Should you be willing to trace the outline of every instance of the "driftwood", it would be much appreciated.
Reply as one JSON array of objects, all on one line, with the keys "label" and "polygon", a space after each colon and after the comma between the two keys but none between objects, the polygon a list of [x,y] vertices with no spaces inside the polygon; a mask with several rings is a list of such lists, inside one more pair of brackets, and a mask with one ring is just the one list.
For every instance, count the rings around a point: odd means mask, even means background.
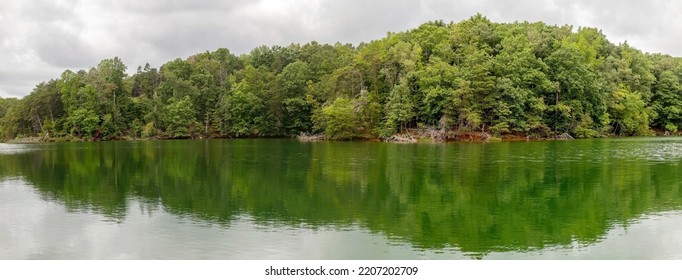
[{"label": "driftwood", "polygon": [[447,134],[445,129],[436,129],[432,127],[428,127],[425,131],[424,135],[428,138],[435,142],[443,142],[447,140]]},{"label": "driftwood", "polygon": [[6,142],[9,143],[24,144],[29,143],[37,143],[42,142],[46,140],[46,138],[38,137],[19,137],[10,140]]},{"label": "driftwood", "polygon": [[302,133],[298,135],[297,138],[300,141],[306,142],[315,141],[321,141],[326,139],[325,135],[323,134],[314,134]]},{"label": "driftwood", "polygon": [[387,142],[398,143],[415,143],[418,141],[410,135],[408,134],[407,136],[401,135],[396,134],[384,140]]},{"label": "driftwood", "polygon": [[458,141],[480,142],[486,142],[491,140],[492,136],[488,133],[486,132],[456,132],[449,138]]},{"label": "driftwood", "polygon": [[571,135],[567,133],[563,133],[563,134],[558,135],[552,138],[559,140],[574,140],[574,139]]}]

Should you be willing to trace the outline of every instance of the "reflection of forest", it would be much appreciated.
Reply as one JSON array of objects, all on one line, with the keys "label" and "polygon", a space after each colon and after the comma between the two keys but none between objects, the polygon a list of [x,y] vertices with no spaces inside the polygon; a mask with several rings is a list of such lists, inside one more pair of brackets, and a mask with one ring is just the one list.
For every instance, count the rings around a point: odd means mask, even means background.
[{"label": "reflection of forest", "polygon": [[618,157],[619,152],[641,149],[659,143],[601,140],[565,142],[423,145],[402,145],[378,143],[304,143],[280,140],[217,140],[204,141],[125,142],[52,144],[24,153],[7,154],[0,157],[0,177],[21,176],[36,187],[45,198],[60,201],[71,209],[90,208],[114,219],[125,219],[128,199],[133,198],[148,203],[149,207],[161,204],[166,211],[180,215],[189,215],[208,222],[228,225],[237,215],[248,214],[259,222],[313,227],[327,225],[344,227],[354,223],[424,249],[455,247],[465,252],[482,253],[493,251],[524,250],[556,245],[569,245],[575,240],[586,243],[595,242],[615,223],[624,224],[645,213],[682,208],[682,167],[678,158],[654,162],[636,154],[631,158]]}]

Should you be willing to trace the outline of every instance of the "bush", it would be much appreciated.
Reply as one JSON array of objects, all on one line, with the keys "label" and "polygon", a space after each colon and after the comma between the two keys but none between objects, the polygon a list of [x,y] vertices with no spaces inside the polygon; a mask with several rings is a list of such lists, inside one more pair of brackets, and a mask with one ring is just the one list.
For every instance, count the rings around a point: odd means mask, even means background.
[{"label": "bush", "polygon": [[323,111],[326,126],[324,130],[327,138],[336,140],[351,139],[355,137],[356,117],[353,111],[351,101],[347,98],[337,98],[332,104],[324,108]]},{"label": "bush", "polygon": [[157,131],[153,122],[148,122],[143,128],[141,133],[141,137],[144,138],[150,138],[154,137],[158,135]]}]

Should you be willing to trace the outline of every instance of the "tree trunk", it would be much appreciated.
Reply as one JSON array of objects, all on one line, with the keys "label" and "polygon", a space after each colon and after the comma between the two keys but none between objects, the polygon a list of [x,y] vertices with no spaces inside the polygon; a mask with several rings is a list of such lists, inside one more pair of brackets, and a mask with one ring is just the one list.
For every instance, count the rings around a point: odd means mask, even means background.
[{"label": "tree trunk", "polygon": [[557,131],[557,125],[559,120],[558,119],[558,110],[559,96],[559,92],[558,90],[555,94],[555,107],[554,114],[555,112],[554,129],[555,134]]}]

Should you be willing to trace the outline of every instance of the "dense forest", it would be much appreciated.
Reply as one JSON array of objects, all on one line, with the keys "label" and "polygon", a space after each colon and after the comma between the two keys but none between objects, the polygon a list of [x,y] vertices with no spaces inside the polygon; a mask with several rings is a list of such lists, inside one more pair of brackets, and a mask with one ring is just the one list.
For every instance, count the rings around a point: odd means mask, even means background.
[{"label": "dense forest", "polygon": [[474,133],[504,138],[509,136],[543,138],[567,135],[579,138],[677,133],[682,127],[682,59],[660,54],[643,53],[625,43],[613,44],[597,29],[547,25],[541,22],[494,23],[480,14],[458,23],[429,22],[407,32],[390,33],[384,38],[359,45],[310,43],[256,48],[249,53],[237,56],[224,48],[168,62],[157,69],[147,64],[132,75],[127,75],[127,67],[119,58],[105,59],[89,70],[65,70],[59,78],[38,84],[30,94],[21,99],[0,99],[0,136],[5,139],[25,138],[102,140],[141,138],[280,137],[319,133],[328,139],[383,138],[408,131],[432,131],[441,140]]}]

